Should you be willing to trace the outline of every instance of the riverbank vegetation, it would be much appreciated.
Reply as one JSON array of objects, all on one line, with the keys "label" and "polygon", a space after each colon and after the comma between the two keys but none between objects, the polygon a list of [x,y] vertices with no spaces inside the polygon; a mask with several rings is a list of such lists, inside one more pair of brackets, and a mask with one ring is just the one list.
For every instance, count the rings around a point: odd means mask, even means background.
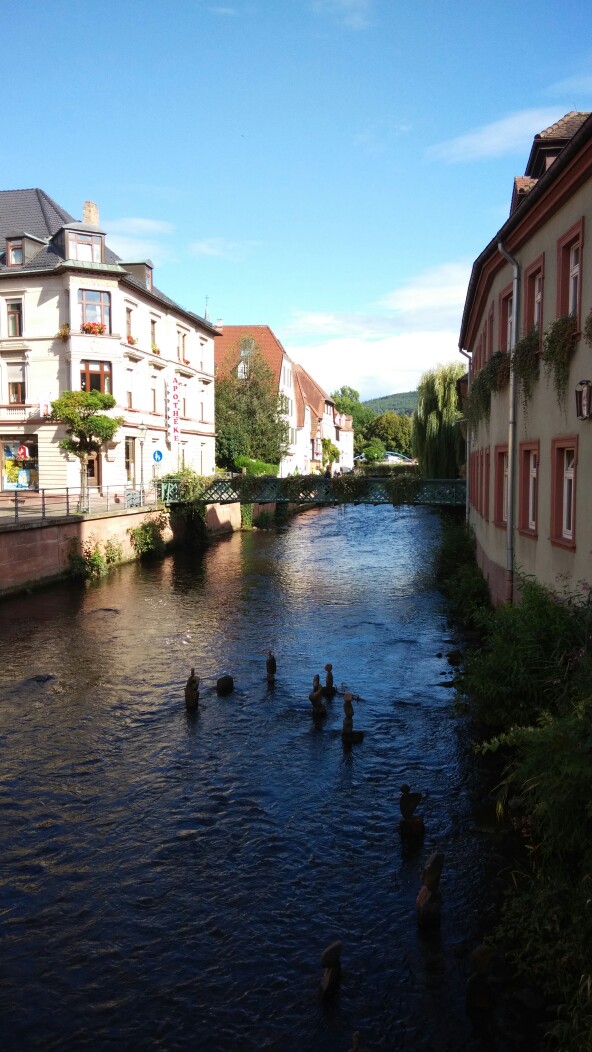
[{"label": "riverbank vegetation", "polygon": [[472,538],[464,525],[447,523],[436,573],[438,582],[450,600],[452,614],[476,633],[457,684],[461,703],[466,706],[478,739],[477,753],[496,756],[501,771],[497,794],[497,812],[500,825],[519,842],[506,876],[505,890],[494,929],[487,938],[512,965],[518,981],[537,991],[543,1005],[548,1007],[546,1040],[548,1048],[568,1052],[589,1052],[592,1047],[592,792],[592,589],[585,582],[557,597],[532,579],[523,581],[521,603],[491,610],[476,575]]}]

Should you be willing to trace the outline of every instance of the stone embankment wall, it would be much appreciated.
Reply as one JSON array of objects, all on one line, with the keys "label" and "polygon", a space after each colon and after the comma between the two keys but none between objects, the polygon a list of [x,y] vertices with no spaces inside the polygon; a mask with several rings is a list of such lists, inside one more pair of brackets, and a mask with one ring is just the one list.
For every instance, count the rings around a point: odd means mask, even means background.
[{"label": "stone embankment wall", "polygon": [[[81,545],[90,540],[97,541],[103,549],[106,540],[121,544],[123,561],[132,561],[137,557],[127,530],[141,525],[148,516],[145,510],[134,509],[85,517],[80,520],[53,519],[44,524],[11,526],[0,526],[0,597],[68,576],[69,570],[68,555],[73,543]],[[206,510],[206,528],[211,537],[240,529],[240,505],[209,505]],[[165,542],[172,547],[183,542],[186,532],[185,521],[180,517],[164,533]]]}]

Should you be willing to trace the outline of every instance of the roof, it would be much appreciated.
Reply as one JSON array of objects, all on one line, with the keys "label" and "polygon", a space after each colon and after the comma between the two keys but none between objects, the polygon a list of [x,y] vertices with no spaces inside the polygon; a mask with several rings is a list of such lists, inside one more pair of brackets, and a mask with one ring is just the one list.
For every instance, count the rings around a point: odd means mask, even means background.
[{"label": "roof", "polygon": [[52,236],[66,223],[73,222],[74,218],[61,207],[41,189],[9,190],[0,191],[0,239],[14,233],[27,233],[44,240]]},{"label": "roof", "polygon": [[307,372],[303,367],[294,362],[294,383],[296,396],[297,424],[300,428],[304,423],[305,406],[308,405],[317,419],[321,418],[324,412],[325,402],[334,403],[333,401]]},{"label": "roof", "polygon": [[214,343],[215,363],[218,374],[228,374],[234,365],[238,363],[240,355],[240,344],[242,339],[252,337],[266,362],[272,371],[279,389],[282,364],[284,357],[292,362],[284,348],[269,326],[265,325],[224,325],[216,335]]},{"label": "roof", "polygon": [[[53,238],[62,228],[75,226],[82,229],[99,230],[100,228],[81,223],[60,206],[41,189],[29,189],[0,191],[0,276],[14,276],[21,273],[50,272],[62,268],[83,270],[87,272],[111,272],[125,284],[146,295],[162,305],[178,311],[213,335],[217,332],[209,321],[183,307],[155,287],[150,290],[126,270],[119,257],[105,243],[103,264],[66,260]],[[26,233],[41,241],[40,250],[26,263],[19,267],[5,265],[2,241],[15,234]]]},{"label": "roof", "polygon": [[559,153],[572,138],[590,115],[590,112],[576,111],[571,111],[559,120],[539,133],[535,135],[524,175],[537,178],[543,175],[551,163],[555,160]]},{"label": "roof", "polygon": [[[520,206],[512,211],[509,217],[474,262],[465,299],[458,346],[462,349],[467,346],[466,339],[472,315],[473,305],[478,292],[481,275],[487,265],[497,254],[500,265],[506,264],[497,247],[500,243],[505,244],[510,252],[518,250],[526,228],[525,222],[552,187],[560,180],[564,172],[572,172],[572,163],[585,150],[589,156],[592,139],[592,113],[577,113],[573,111],[534,138],[536,143],[552,140],[554,130],[575,128],[571,138],[564,143],[553,161],[538,179],[534,179],[527,170],[527,178],[531,179],[530,189],[522,195]],[[565,175],[569,186],[569,176]],[[530,164],[533,154],[531,149]]]}]

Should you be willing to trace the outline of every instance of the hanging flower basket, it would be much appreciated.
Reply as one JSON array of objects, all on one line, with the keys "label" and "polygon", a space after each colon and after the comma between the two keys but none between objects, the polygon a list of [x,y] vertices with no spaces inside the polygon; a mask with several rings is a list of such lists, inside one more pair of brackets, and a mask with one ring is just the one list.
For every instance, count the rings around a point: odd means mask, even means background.
[{"label": "hanging flower basket", "polygon": [[104,335],[106,331],[106,327],[105,324],[96,322],[86,322],[81,325],[81,332],[90,335]]}]

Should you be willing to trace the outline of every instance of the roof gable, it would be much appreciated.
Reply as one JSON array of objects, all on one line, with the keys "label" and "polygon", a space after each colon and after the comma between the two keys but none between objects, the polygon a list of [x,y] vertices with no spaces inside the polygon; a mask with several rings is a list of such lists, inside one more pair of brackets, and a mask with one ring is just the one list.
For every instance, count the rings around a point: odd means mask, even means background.
[{"label": "roof gable", "polygon": [[272,371],[279,390],[282,365],[284,358],[291,360],[282,345],[269,326],[265,325],[248,325],[228,326],[224,325],[216,336],[214,344],[216,369],[220,375],[228,374],[238,362],[240,357],[240,347],[242,339],[252,337],[267,364]]}]

